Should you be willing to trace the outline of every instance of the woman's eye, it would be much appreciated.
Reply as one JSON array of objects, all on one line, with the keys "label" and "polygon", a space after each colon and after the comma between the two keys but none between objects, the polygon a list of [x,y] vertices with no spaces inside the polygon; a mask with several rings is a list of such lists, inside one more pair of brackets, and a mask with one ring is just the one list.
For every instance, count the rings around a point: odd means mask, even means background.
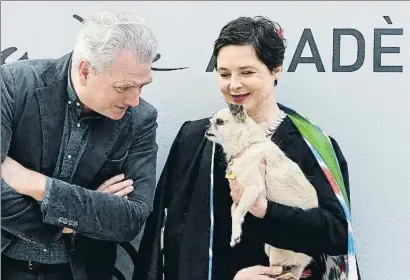
[{"label": "woman's eye", "polygon": [[219,125],[223,125],[224,123],[224,122],[221,118],[217,118],[216,120],[216,124]]},{"label": "woman's eye", "polygon": [[224,78],[229,76],[230,74],[225,73],[221,73],[220,76]]},{"label": "woman's eye", "polygon": [[255,72],[244,72],[241,74],[246,75],[251,75]]}]

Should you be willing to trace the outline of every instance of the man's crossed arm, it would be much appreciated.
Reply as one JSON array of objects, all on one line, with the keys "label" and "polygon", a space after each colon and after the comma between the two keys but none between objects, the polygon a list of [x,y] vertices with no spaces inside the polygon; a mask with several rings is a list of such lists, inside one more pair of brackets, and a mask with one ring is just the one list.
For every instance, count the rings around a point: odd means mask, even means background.
[{"label": "man's crossed arm", "polygon": [[[40,173],[27,169],[16,161],[9,157],[6,157],[1,165],[1,175],[2,179],[6,185],[3,187],[8,187],[10,191],[14,190],[16,194],[27,196],[32,198],[41,204],[44,197],[46,186],[47,177]],[[132,179],[125,180],[125,174],[119,174],[109,179],[100,185],[97,189],[98,191],[114,195],[121,197],[128,198],[128,196],[134,189]],[[73,232],[73,229],[65,227],[62,231],[62,233],[69,233]]]}]

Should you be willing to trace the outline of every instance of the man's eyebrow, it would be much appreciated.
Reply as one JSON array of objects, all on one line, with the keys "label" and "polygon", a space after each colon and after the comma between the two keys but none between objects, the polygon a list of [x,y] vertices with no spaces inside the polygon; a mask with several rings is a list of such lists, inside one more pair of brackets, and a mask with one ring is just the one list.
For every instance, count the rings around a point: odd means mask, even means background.
[{"label": "man's eyebrow", "polygon": [[121,87],[132,86],[136,85],[132,82],[126,81],[121,81],[114,83],[114,85],[112,86],[117,87]]},{"label": "man's eyebrow", "polygon": [[[117,87],[134,87],[138,86],[138,84],[134,82],[128,81],[120,81],[118,82],[117,82],[112,86]],[[152,76],[151,78],[142,84],[143,85],[147,85],[151,83],[152,83],[153,79]]]}]

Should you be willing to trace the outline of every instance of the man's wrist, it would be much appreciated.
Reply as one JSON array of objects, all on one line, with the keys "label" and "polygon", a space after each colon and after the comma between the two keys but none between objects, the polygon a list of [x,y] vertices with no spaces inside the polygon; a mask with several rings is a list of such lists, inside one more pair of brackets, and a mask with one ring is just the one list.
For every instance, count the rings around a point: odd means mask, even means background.
[{"label": "man's wrist", "polygon": [[40,173],[30,170],[28,170],[27,175],[25,182],[25,186],[23,186],[24,191],[25,193],[24,194],[29,196],[40,202],[43,201],[46,185],[46,179],[47,177]]},{"label": "man's wrist", "polygon": [[41,203],[41,210],[43,214],[46,214],[48,212],[48,208],[50,199],[52,185],[53,183],[53,179],[47,176],[46,179],[46,184],[43,199],[40,203]]}]

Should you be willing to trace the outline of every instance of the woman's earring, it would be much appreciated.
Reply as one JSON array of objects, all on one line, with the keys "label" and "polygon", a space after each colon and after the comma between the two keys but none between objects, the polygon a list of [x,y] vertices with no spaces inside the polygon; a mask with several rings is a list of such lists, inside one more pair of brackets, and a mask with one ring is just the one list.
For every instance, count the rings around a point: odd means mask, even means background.
[{"label": "woman's earring", "polygon": [[274,86],[277,86],[278,82],[279,71],[280,73],[282,71],[282,67],[280,67],[277,72],[274,73],[274,79],[275,77]]}]

